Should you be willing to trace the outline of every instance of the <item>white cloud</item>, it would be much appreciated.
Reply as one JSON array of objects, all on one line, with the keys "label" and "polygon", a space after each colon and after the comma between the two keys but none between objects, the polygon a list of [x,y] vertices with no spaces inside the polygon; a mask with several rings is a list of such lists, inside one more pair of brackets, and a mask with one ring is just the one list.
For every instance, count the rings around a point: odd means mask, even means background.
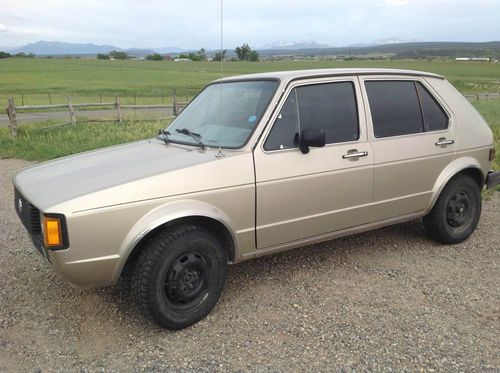
[{"label": "white cloud", "polygon": [[0,33],[3,33],[8,32],[8,28],[3,24],[0,23]]},{"label": "white cloud", "polygon": [[408,0],[385,0],[381,2],[378,2],[377,5],[380,6],[386,6],[390,7],[397,6],[403,6],[408,5]]}]

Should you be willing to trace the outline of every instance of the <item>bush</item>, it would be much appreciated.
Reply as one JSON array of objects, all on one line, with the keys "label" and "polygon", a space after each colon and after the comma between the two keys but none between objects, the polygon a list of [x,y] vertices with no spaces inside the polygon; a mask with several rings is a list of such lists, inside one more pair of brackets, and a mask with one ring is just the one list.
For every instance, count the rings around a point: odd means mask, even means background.
[{"label": "bush", "polygon": [[3,51],[0,51],[0,58],[7,58],[11,57],[11,54]]},{"label": "bush", "polygon": [[128,54],[125,52],[121,52],[114,50],[109,53],[109,57],[115,59],[120,60],[124,60],[128,58]]},{"label": "bush", "polygon": [[103,54],[99,53],[98,55],[97,53],[97,59],[102,60],[108,60],[110,59],[109,54]]},{"label": "bush", "polygon": [[155,53],[146,56],[146,60],[153,61],[161,61],[163,60],[163,56],[157,53]]}]

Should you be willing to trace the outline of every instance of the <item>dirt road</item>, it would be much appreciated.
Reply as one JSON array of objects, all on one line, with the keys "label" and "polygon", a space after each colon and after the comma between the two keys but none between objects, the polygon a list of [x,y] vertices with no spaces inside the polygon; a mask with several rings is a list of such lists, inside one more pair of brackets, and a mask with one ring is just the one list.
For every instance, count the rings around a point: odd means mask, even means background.
[{"label": "dirt road", "polygon": [[426,238],[419,222],[411,222],[247,262],[230,267],[226,289],[217,307],[205,320],[185,330],[174,332],[162,330],[144,321],[128,293],[115,288],[82,291],[73,289],[49,269],[36,254],[14,211],[10,174],[27,163],[17,160],[0,160],[0,372],[39,371],[45,372],[90,371],[106,372],[143,371],[333,371],[498,371],[500,367],[500,193],[484,202],[483,213],[478,229],[467,242],[454,246],[442,246]]},{"label": "dirt road", "polygon": [[[62,123],[70,121],[69,114],[65,109],[61,111],[49,111],[33,113],[17,113],[16,118],[19,125],[36,122],[49,120],[50,119],[58,121]],[[136,116],[141,119],[158,118],[163,118],[172,116],[172,109],[160,109],[157,108],[153,109],[122,109],[122,114],[126,117],[132,117]],[[116,110],[90,110],[88,111],[75,111],[76,117],[86,117],[92,119],[111,119],[116,120]],[[9,122],[8,116],[3,111],[0,115],[0,127],[4,127],[8,126]]]}]

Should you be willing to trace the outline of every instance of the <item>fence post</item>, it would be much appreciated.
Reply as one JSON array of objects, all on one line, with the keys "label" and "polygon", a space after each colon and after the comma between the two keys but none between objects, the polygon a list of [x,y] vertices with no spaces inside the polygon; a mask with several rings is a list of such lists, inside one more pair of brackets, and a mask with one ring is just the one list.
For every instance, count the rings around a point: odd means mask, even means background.
[{"label": "fence post", "polygon": [[48,92],[48,96],[50,105],[52,105],[52,101],[50,92]]},{"label": "fence post", "polygon": [[10,122],[9,126],[11,130],[11,133],[14,138],[17,138],[18,132],[17,133],[17,128],[16,109],[14,99],[13,97],[9,97],[8,100],[8,106],[6,110],[7,114],[9,118],[9,122]]},{"label": "fence post", "polygon": [[70,121],[72,125],[76,125],[76,122],[75,115],[72,103],[72,99],[71,96],[67,96],[68,102],[68,106],[70,118]]},{"label": "fence post", "polygon": [[173,116],[177,116],[178,114],[177,101],[176,94],[176,90],[177,89],[173,88]]},{"label": "fence post", "polygon": [[476,100],[479,101],[480,99],[479,94],[480,93],[476,92]]},{"label": "fence post", "polygon": [[118,97],[119,96],[115,96],[115,107],[117,111],[118,118],[118,122],[121,123],[123,122],[123,120],[120,105],[120,101]]},{"label": "fence post", "polygon": [[24,96],[22,92],[21,94],[21,101],[23,107],[24,105]]}]

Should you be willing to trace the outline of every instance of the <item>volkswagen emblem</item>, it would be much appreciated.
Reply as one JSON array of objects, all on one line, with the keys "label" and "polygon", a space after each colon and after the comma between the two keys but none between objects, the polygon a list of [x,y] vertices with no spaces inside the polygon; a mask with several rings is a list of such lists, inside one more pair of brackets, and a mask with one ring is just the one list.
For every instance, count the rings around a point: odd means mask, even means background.
[{"label": "volkswagen emblem", "polygon": [[18,199],[18,210],[21,215],[23,207],[22,199]]}]

